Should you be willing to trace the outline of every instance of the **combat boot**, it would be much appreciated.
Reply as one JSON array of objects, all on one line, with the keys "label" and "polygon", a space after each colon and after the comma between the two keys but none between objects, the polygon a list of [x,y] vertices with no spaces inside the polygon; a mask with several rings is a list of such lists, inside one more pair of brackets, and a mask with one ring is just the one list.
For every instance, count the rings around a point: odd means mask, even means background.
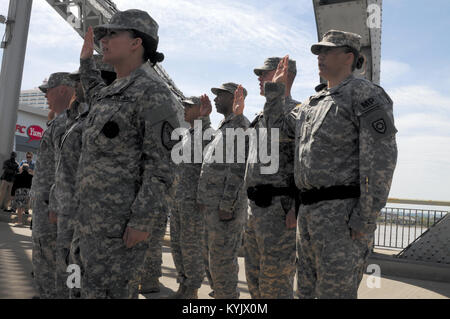
[{"label": "combat boot", "polygon": [[198,289],[195,289],[187,287],[186,288],[182,296],[182,299],[198,299]]},{"label": "combat boot", "polygon": [[170,294],[167,298],[168,299],[183,299],[184,291],[185,293],[186,287],[182,284],[180,284],[177,291],[174,293]]},{"label": "combat boot", "polygon": [[154,293],[159,293],[160,291],[159,284],[159,279],[157,278],[152,278],[152,279],[142,284],[139,291],[141,294]]}]

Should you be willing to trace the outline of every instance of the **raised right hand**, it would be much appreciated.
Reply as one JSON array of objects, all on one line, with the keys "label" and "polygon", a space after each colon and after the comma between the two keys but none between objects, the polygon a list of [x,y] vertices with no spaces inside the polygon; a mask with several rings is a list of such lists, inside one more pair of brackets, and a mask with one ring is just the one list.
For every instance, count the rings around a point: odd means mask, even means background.
[{"label": "raised right hand", "polygon": [[233,109],[233,113],[236,115],[242,115],[245,107],[245,100],[244,93],[242,85],[238,85],[238,86],[234,94]]},{"label": "raised right hand", "polygon": [[208,96],[205,94],[200,97],[201,104],[200,107],[200,117],[204,117],[209,116],[212,110],[212,106]]},{"label": "raised right hand", "polygon": [[94,36],[92,27],[90,26],[87,31],[84,38],[84,43],[81,51],[80,58],[83,59],[87,59],[92,57],[93,56],[94,48]]},{"label": "raised right hand", "polygon": [[287,55],[282,59],[281,59],[279,63],[275,73],[272,79],[272,82],[277,83],[284,83],[287,88],[288,76],[288,71],[289,55]]}]

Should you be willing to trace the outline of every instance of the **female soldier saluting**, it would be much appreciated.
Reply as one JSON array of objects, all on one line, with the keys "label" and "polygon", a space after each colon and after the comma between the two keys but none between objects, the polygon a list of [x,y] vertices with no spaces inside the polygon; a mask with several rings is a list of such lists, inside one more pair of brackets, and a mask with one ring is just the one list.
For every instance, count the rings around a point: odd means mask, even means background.
[{"label": "female soldier saluting", "polygon": [[[179,126],[175,105],[177,101],[166,85],[152,69],[147,60],[155,64],[163,60],[163,54],[156,52],[158,41],[158,24],[145,12],[138,9],[115,13],[108,24],[88,29],[81,53],[80,74],[82,84],[87,96],[92,102],[82,139],[82,151],[78,176],[78,187],[80,230],[80,251],[84,272],[81,288],[83,298],[138,298],[138,270],[143,261],[145,250],[148,246],[147,239],[158,214],[164,214],[168,199],[168,189],[171,184],[170,151],[174,143],[170,138],[172,130]],[[92,60],[94,40],[94,35],[101,44],[104,63],[112,64],[118,77],[110,86],[105,85]]]}]

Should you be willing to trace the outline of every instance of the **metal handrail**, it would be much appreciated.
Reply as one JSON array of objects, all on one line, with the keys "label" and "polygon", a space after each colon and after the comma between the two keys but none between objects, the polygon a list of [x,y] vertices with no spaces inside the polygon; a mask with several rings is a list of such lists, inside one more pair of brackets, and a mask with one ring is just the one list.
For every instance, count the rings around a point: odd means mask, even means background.
[{"label": "metal handrail", "polygon": [[389,203],[402,204],[420,205],[435,206],[449,206],[450,208],[450,201],[439,201],[427,200],[407,199],[389,198],[387,202]]},{"label": "metal handrail", "polygon": [[[375,232],[375,246],[382,247],[395,248],[404,249],[416,240],[448,214],[450,213],[450,209],[407,208],[395,207],[384,207],[377,220],[377,228]],[[425,206],[439,206],[450,207],[450,202],[440,201],[419,200],[401,199],[389,199],[387,203],[400,204],[405,204]]]}]

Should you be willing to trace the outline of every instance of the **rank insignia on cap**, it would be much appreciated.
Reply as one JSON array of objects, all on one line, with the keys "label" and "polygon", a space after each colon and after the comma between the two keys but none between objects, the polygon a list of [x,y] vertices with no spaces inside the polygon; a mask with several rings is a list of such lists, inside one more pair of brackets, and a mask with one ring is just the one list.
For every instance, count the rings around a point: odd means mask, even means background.
[{"label": "rank insignia on cap", "polygon": [[376,131],[381,134],[385,134],[386,130],[386,124],[383,118],[377,120],[373,122],[372,121],[372,125],[375,130]]},{"label": "rank insignia on cap", "polygon": [[108,121],[103,127],[102,131],[103,133],[106,137],[111,139],[116,137],[119,134],[120,130],[120,129],[117,123],[113,121]]},{"label": "rank insignia on cap", "polygon": [[171,137],[172,133],[174,129],[171,124],[167,121],[166,121],[162,124],[161,135],[161,140],[163,145],[166,149],[170,151],[181,139],[181,138],[177,140],[172,140]]}]

